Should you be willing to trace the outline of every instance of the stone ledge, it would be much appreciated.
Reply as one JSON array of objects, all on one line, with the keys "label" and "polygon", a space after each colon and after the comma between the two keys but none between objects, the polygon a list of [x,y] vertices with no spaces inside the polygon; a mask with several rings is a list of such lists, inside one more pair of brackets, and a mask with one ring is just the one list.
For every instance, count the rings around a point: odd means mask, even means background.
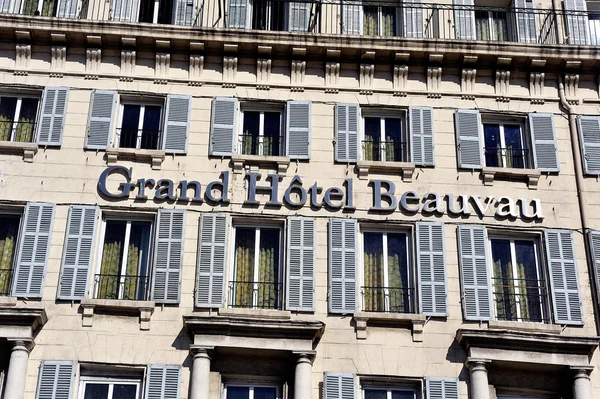
[{"label": "stone ledge", "polygon": [[33,305],[15,304],[10,303],[5,305],[0,306],[0,337],[4,336],[6,338],[14,337],[25,338],[32,338],[38,330],[44,326],[48,319],[45,309],[37,304]]},{"label": "stone ledge", "polygon": [[0,152],[13,153],[19,153],[23,155],[23,159],[25,162],[32,163],[35,155],[38,151],[38,144],[36,143],[8,142],[10,141],[0,141]]},{"label": "stone ledge", "polygon": [[17,304],[17,297],[9,296],[0,296],[0,307],[5,307],[10,306],[8,307],[16,306]]},{"label": "stone ledge", "polygon": [[161,150],[148,150],[144,149],[122,148],[109,147],[106,151],[108,165],[115,165],[119,159],[131,159],[145,161],[150,160],[152,169],[155,170],[160,170],[165,157],[165,151]]},{"label": "stone ledge", "polygon": [[364,179],[372,172],[395,173],[401,173],[403,182],[409,183],[412,182],[412,178],[415,170],[415,164],[406,162],[394,162],[372,161],[359,160],[356,165],[359,179]]},{"label": "stone ledge", "polygon": [[532,169],[506,168],[493,167],[482,167],[482,173],[484,185],[492,186],[496,177],[499,177],[513,179],[522,179],[527,181],[529,189],[536,190],[541,174],[540,170]]},{"label": "stone ledge", "polygon": [[290,158],[281,156],[269,156],[249,155],[233,154],[231,158],[233,166],[233,173],[242,173],[246,165],[272,166],[276,165],[278,174],[285,174],[290,164]]},{"label": "stone ledge", "polygon": [[82,299],[80,304],[83,310],[82,317],[82,327],[93,327],[93,316],[96,310],[96,309],[114,311],[124,313],[139,314],[140,326],[140,330],[146,331],[150,329],[150,320],[155,308],[155,301],[134,301],[126,300],[104,299]]},{"label": "stone ledge", "polygon": [[494,320],[496,321],[488,321],[488,329],[499,330],[507,330],[529,332],[535,332],[555,334],[560,334],[562,331],[562,326],[555,324],[546,324],[530,322],[506,321]]},{"label": "stone ledge", "polygon": [[218,308],[218,316],[247,317],[253,317],[266,319],[287,320],[291,319],[291,311],[264,309],[256,309],[234,308]]},{"label": "stone ledge", "polygon": [[385,325],[392,325],[411,329],[412,331],[413,342],[423,342],[423,330],[426,319],[426,316],[422,314],[396,313],[372,312],[354,312],[355,329],[357,339],[367,339],[367,325],[372,325],[376,324]]}]

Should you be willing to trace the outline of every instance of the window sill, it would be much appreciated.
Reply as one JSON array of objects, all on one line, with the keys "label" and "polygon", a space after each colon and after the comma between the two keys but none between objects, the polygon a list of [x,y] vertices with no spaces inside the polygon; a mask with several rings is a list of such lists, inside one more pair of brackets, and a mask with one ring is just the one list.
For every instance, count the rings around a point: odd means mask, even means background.
[{"label": "window sill", "polygon": [[280,310],[266,309],[257,309],[235,308],[218,308],[218,316],[245,317],[253,317],[267,319],[272,319],[287,320],[291,319],[291,312],[287,311]]},{"label": "window sill", "polygon": [[17,297],[11,296],[0,296],[0,307],[12,307],[17,305]]},{"label": "window sill", "polygon": [[281,156],[270,156],[248,155],[235,154],[231,156],[233,167],[233,173],[242,173],[246,166],[249,165],[269,166],[276,165],[277,167],[277,173],[281,174],[285,174],[290,164],[290,158]]},{"label": "window sill", "polygon": [[509,330],[516,331],[533,332],[537,332],[555,334],[560,334],[562,330],[561,325],[553,324],[547,324],[531,322],[508,321],[492,320],[494,321],[489,321],[488,326],[489,329],[498,330]]},{"label": "window sill", "polygon": [[151,161],[151,166],[153,170],[160,170],[165,157],[165,152],[162,150],[148,150],[144,149],[122,148],[108,147],[106,151],[107,157],[107,165],[116,164],[119,159],[131,159],[144,161],[149,160]]},{"label": "window sill", "polygon": [[137,301],[125,300],[103,299],[89,299],[81,299],[81,306],[83,310],[82,323],[83,327],[93,327],[93,316],[96,310],[111,311],[128,314],[139,314],[140,326],[140,330],[147,331],[150,329],[150,320],[155,308],[155,301]]},{"label": "window sill", "polygon": [[423,342],[423,330],[426,318],[426,316],[421,314],[393,313],[375,312],[354,312],[355,329],[357,339],[367,339],[367,325],[370,324],[393,325],[412,329],[412,334],[413,342]]},{"label": "window sill", "polygon": [[364,179],[372,172],[396,173],[401,172],[403,182],[410,183],[412,180],[415,169],[415,164],[406,162],[390,162],[372,161],[358,160],[356,166],[357,164],[358,175],[359,179]]},{"label": "window sill", "polygon": [[0,152],[15,153],[19,153],[23,155],[23,159],[25,162],[32,163],[35,155],[38,151],[38,144],[36,143],[8,142],[10,141],[0,141]]},{"label": "window sill", "polygon": [[528,188],[536,191],[541,174],[540,170],[532,169],[504,168],[494,167],[483,167],[482,172],[484,185],[491,186],[496,177],[499,177],[513,179],[526,179],[528,184]]}]

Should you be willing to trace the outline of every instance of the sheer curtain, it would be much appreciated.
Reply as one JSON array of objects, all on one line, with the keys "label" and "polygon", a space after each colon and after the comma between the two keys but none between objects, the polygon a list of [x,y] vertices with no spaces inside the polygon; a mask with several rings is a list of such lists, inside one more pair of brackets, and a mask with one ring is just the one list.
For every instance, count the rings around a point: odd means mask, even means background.
[{"label": "sheer curtain", "polygon": [[19,223],[19,219],[15,218],[15,222],[4,220],[0,227],[0,293],[10,293],[10,278],[12,270],[14,256]]},{"label": "sheer curtain", "polygon": [[365,311],[381,311],[385,310],[384,293],[383,255],[382,237],[380,234],[364,233],[364,285],[363,306]]},{"label": "sheer curtain", "polygon": [[241,307],[252,307],[253,301],[252,299],[253,295],[254,266],[255,250],[255,234],[254,229],[237,229],[236,234],[236,265],[234,287],[234,306]]}]

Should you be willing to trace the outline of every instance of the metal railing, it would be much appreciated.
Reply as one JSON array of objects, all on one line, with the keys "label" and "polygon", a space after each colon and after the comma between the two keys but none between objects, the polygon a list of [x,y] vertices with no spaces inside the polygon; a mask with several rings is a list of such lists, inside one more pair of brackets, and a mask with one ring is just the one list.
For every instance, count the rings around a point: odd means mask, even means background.
[{"label": "metal railing", "polygon": [[271,282],[237,281],[229,281],[229,307],[236,308],[250,308],[271,309],[282,310],[282,284]]},{"label": "metal railing", "polygon": [[405,162],[408,160],[407,142],[391,141],[382,141],[364,140],[362,143],[363,155],[363,159],[367,161]]},{"label": "metal railing", "polygon": [[595,46],[600,45],[600,12],[596,11],[581,11],[559,10],[558,12],[560,21],[559,25],[559,34],[562,39],[562,44],[581,45],[590,45]]},{"label": "metal railing", "polygon": [[515,168],[524,169],[529,167],[529,150],[517,148],[484,147],[485,165],[488,167],[496,167]]},{"label": "metal railing", "polygon": [[134,300],[146,300],[147,298],[149,277],[145,276],[109,274],[96,274],[94,277],[94,299],[111,299]]},{"label": "metal railing", "polygon": [[240,154],[247,155],[276,156],[283,155],[282,144],[284,136],[259,136],[248,134],[244,134],[239,137]]},{"label": "metal railing", "polygon": [[493,278],[493,295],[496,305],[497,320],[516,321],[547,322],[549,321],[545,311],[547,300],[547,293],[544,280],[521,279]]},{"label": "metal railing", "polygon": [[372,312],[407,313],[414,313],[414,288],[392,287],[361,286],[362,308],[363,311]]},{"label": "metal railing", "polygon": [[10,296],[11,294],[11,289],[13,274],[13,270],[12,268],[10,269],[0,269],[0,296]]},{"label": "metal railing", "polygon": [[35,135],[36,123],[34,122],[23,122],[2,120],[0,123],[0,141],[27,142],[32,142]]},{"label": "metal railing", "polygon": [[160,143],[161,130],[138,129],[122,128],[118,128],[116,134],[116,140],[120,148],[128,148],[147,149],[154,150],[158,149],[159,141]]}]

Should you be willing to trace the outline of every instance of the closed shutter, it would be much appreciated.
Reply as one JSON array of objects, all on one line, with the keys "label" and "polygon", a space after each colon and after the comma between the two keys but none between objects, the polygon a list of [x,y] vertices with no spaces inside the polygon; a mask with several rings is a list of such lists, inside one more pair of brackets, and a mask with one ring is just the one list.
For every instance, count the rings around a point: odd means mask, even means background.
[{"label": "closed shutter", "polygon": [[404,37],[415,38],[424,38],[424,25],[422,0],[404,0],[402,8],[403,13]]},{"label": "closed shutter", "polygon": [[549,172],[559,172],[559,163],[554,122],[554,116],[551,114],[546,114],[530,113],[529,116],[530,131],[532,136],[534,160],[536,169]]},{"label": "closed shutter", "polygon": [[41,112],[41,118],[38,129],[37,142],[40,145],[55,146],[60,146],[62,142],[62,137],[64,126],[69,88],[65,87],[49,87],[44,90]]},{"label": "closed shutter", "polygon": [[78,4],[78,0],[59,0],[58,4],[57,13],[56,17],[63,18],[77,18]]},{"label": "closed shutter", "polygon": [[145,399],[179,399],[181,376],[181,368],[176,365],[164,365],[152,364],[147,367]]},{"label": "closed shutter", "polygon": [[464,314],[466,320],[490,320],[492,316],[491,311],[492,307],[491,286],[488,273],[487,250],[487,236],[485,227],[481,226],[459,226],[458,231],[459,254],[462,284],[462,298]]},{"label": "closed shutter", "polygon": [[310,159],[311,124],[311,101],[288,101],[286,106],[287,118],[286,116],[287,128],[286,138],[287,144],[287,155],[293,159]]},{"label": "closed shutter", "polygon": [[354,104],[336,104],[335,112],[336,118],[335,117],[336,132],[335,155],[337,162],[357,162],[359,154],[359,106]]},{"label": "closed shutter", "polygon": [[419,222],[416,226],[417,246],[417,267],[419,287],[420,312],[429,316],[448,316],[447,286],[444,229],[444,223]]},{"label": "closed shutter", "polygon": [[45,203],[28,203],[25,212],[18,252],[13,289],[13,295],[19,297],[41,297],[48,259],[55,208],[55,204]]},{"label": "closed shutter", "polygon": [[585,45],[590,44],[589,23],[586,0],[564,0],[564,6],[565,10],[568,36],[567,39],[569,44],[578,45]]},{"label": "closed shutter", "polygon": [[36,399],[72,399],[73,382],[75,374],[75,363],[71,361],[42,361],[39,372],[37,391]]},{"label": "closed shutter", "polygon": [[324,399],[356,399],[356,384],[354,374],[326,372],[324,378],[323,391]]},{"label": "closed shutter", "polygon": [[536,15],[534,2],[530,0],[513,0],[513,6],[516,18],[518,41],[525,43],[537,43]]},{"label": "closed shutter", "polygon": [[246,27],[247,0],[229,0],[229,11],[228,28],[234,28],[245,29]]},{"label": "closed shutter", "polygon": [[112,20],[116,21],[127,22],[135,22],[138,20],[136,10],[135,0],[112,0],[112,9],[111,7],[112,15]]},{"label": "closed shutter", "polygon": [[596,295],[596,300],[600,302],[600,231],[591,231],[588,233],[588,237],[590,245],[593,266],[595,283]]},{"label": "closed shutter", "polygon": [[222,306],[224,301],[225,277],[227,255],[227,239],[229,228],[229,217],[227,214],[211,213],[205,213],[201,216],[198,266],[197,295],[196,306],[201,307],[217,308]]},{"label": "closed shutter", "polygon": [[187,146],[189,131],[192,96],[168,95],[167,100],[163,147],[166,153],[179,154],[185,154],[187,151]]},{"label": "closed shutter", "polygon": [[180,297],[181,272],[183,257],[184,231],[185,223],[185,210],[173,210],[159,209],[157,219],[154,262],[152,288],[152,300],[159,303],[179,303]]},{"label": "closed shutter", "polygon": [[332,313],[347,314],[354,313],[357,308],[357,225],[356,219],[341,219],[335,218],[330,220],[329,227],[329,311]]},{"label": "closed shutter", "polygon": [[194,0],[175,0],[175,13],[174,24],[177,25],[190,26],[194,23],[195,13]]},{"label": "closed shutter", "polygon": [[218,97],[213,100],[212,107],[211,137],[210,150],[210,155],[221,156],[231,156],[234,150],[236,131],[236,115],[238,107],[237,98],[222,97]]},{"label": "closed shutter", "polygon": [[94,242],[98,209],[94,206],[71,205],[69,212],[62,264],[62,268],[59,283],[59,298],[67,300],[78,300],[84,298],[87,292],[87,285],[93,256]]},{"label": "closed shutter", "polygon": [[314,311],[315,272],[316,258],[316,220],[313,218],[301,217],[288,217],[288,224],[287,267],[287,302],[286,306],[287,310],[306,311]]},{"label": "closed shutter", "polygon": [[0,13],[14,13],[18,12],[15,9],[15,1],[13,0],[0,0]]},{"label": "closed shutter", "polygon": [[482,157],[482,141],[480,132],[481,128],[481,118],[478,110],[457,110],[455,113],[455,127],[457,139],[458,151],[458,162],[460,168],[475,169],[481,169],[483,164]]},{"label": "closed shutter", "polygon": [[304,32],[308,31],[309,24],[311,13],[311,9],[312,3],[304,2],[290,2],[289,5],[289,31],[295,31]]},{"label": "closed shutter", "polygon": [[91,97],[90,108],[87,126],[86,149],[105,149],[109,144],[111,133],[113,129],[114,112],[116,101],[116,92],[103,90],[94,90]]},{"label": "closed shutter", "polygon": [[342,29],[342,33],[347,34],[357,35],[361,34],[362,10],[362,4],[352,3],[347,2],[342,4],[343,14]]},{"label": "closed shutter", "polygon": [[548,260],[554,312],[554,322],[558,324],[583,325],[583,320],[582,307],[579,287],[577,265],[575,260],[575,256],[572,233],[567,230],[545,230],[545,237],[546,255]]},{"label": "closed shutter", "polygon": [[447,378],[431,377],[427,377],[426,382],[426,399],[459,399],[459,380],[455,378]]},{"label": "closed shutter", "polygon": [[454,8],[454,22],[456,39],[461,40],[476,40],[475,17],[474,0],[453,0]]},{"label": "closed shutter", "polygon": [[435,144],[433,126],[433,109],[430,107],[409,107],[409,120],[410,136],[412,147],[411,153],[413,162],[418,165],[423,166],[431,166],[435,165]]},{"label": "closed shutter", "polygon": [[600,175],[600,117],[596,116],[580,116],[578,119],[578,127],[583,160],[584,172],[591,175]]}]

